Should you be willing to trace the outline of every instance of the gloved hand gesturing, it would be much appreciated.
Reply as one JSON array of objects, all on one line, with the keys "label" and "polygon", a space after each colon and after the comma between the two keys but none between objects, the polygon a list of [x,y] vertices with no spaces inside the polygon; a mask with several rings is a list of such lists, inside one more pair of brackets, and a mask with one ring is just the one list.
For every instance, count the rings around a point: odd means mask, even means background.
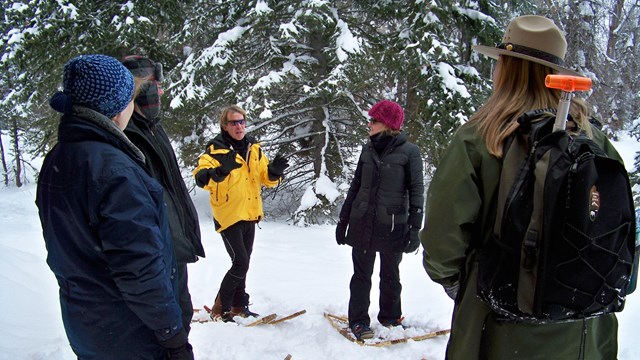
[{"label": "gloved hand gesturing", "polygon": [[337,223],[336,228],[336,240],[338,245],[342,245],[346,243],[345,240],[348,223],[347,221],[342,221],[342,220]]},{"label": "gloved hand gesturing", "polygon": [[419,228],[415,227],[411,227],[407,236],[408,236],[404,250],[405,253],[411,253],[415,251],[419,248],[420,242],[418,234],[419,232]]},{"label": "gloved hand gesturing", "polygon": [[274,159],[269,162],[268,167],[268,172],[272,180],[278,179],[283,176],[284,171],[289,165],[286,158],[282,154],[278,153],[274,158]]},{"label": "gloved hand gesturing", "polygon": [[233,170],[241,167],[242,165],[236,161],[236,157],[237,153],[234,151],[230,151],[226,153],[212,154],[211,156],[221,164],[215,168],[218,173],[221,177],[225,177]]}]

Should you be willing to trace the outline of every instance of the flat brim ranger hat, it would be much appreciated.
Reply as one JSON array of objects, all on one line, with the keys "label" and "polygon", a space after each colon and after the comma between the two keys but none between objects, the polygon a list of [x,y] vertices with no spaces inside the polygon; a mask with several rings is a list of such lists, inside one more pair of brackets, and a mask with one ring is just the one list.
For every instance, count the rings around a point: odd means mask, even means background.
[{"label": "flat brim ranger hat", "polygon": [[553,21],[545,17],[534,15],[525,15],[513,19],[508,26],[500,43],[493,47],[482,45],[473,46],[473,50],[490,57],[494,59],[498,59],[500,55],[515,57],[544,65],[556,70],[560,74],[578,76],[583,76],[579,73],[566,67],[564,60],[567,49],[567,43],[563,32],[557,27]]}]

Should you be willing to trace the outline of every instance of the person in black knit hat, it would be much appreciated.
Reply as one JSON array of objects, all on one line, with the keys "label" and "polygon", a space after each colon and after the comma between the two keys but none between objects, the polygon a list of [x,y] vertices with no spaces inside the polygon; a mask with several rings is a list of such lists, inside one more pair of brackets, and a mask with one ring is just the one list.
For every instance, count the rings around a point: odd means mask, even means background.
[{"label": "person in black knit hat", "polygon": [[128,125],[124,131],[128,138],[142,151],[146,159],[145,165],[150,174],[164,186],[164,200],[167,205],[169,224],[178,266],[177,270],[179,302],[182,311],[183,325],[188,334],[193,314],[193,307],[188,287],[188,279],[187,264],[196,262],[198,258],[206,256],[201,241],[198,215],[182,176],[175,154],[168,137],[160,122],[162,117],[161,106],[161,97],[164,92],[160,84],[164,79],[162,65],[146,57],[134,55],[125,57],[122,61],[123,65],[129,69],[134,77],[141,80],[140,90],[134,101],[134,112]]},{"label": "person in black knit hat", "polygon": [[133,76],[117,59],[103,55],[83,55],[70,60],[64,67],[63,90],[52,97],[49,103],[54,110],[63,113],[58,129],[58,142],[47,155],[39,175],[36,200],[48,254],[47,261],[59,284],[62,320],[72,349],[79,359],[193,359],[193,352],[183,325],[176,294],[177,286],[175,279],[176,264],[161,185],[144,171],[145,155],[123,134],[134,108],[133,101],[136,86]]}]

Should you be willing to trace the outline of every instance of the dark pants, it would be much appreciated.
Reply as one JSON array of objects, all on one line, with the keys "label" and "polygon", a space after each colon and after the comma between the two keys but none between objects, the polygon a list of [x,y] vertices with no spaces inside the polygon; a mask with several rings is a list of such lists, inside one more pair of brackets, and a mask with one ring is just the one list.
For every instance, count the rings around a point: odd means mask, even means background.
[{"label": "dark pants", "polygon": [[254,241],[255,231],[255,222],[245,221],[240,221],[221,232],[225,247],[232,261],[232,266],[227,272],[221,283],[219,293],[223,312],[228,311],[232,307],[243,307],[248,305],[249,296],[245,293],[246,281],[246,275],[248,271]]},{"label": "dark pants", "polygon": [[[371,278],[373,274],[374,265],[376,257],[376,252],[360,250],[354,248],[352,251],[352,257],[354,268],[354,273],[350,282],[349,321],[349,326],[353,326],[356,322],[363,322],[370,326],[370,318],[368,312],[370,301],[370,292],[372,284]],[[400,297],[402,288],[399,275],[399,265],[402,259],[402,252],[396,253],[380,252],[380,292],[378,320],[384,322],[400,319],[402,314]]]},{"label": "dark pants", "polygon": [[188,287],[188,282],[187,263],[177,263],[178,289],[178,299],[179,305],[181,309],[182,315],[183,326],[188,335],[190,330],[190,326],[193,316],[193,307]]}]

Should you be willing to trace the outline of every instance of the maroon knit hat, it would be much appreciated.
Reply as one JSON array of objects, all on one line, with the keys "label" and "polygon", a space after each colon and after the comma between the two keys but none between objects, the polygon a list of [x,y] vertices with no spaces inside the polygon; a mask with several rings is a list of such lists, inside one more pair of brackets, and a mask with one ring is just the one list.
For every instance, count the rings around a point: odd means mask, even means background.
[{"label": "maroon knit hat", "polygon": [[391,129],[394,130],[399,130],[402,125],[404,118],[404,111],[400,105],[392,101],[386,100],[382,100],[373,105],[373,107],[368,111],[369,116],[383,123]]}]

